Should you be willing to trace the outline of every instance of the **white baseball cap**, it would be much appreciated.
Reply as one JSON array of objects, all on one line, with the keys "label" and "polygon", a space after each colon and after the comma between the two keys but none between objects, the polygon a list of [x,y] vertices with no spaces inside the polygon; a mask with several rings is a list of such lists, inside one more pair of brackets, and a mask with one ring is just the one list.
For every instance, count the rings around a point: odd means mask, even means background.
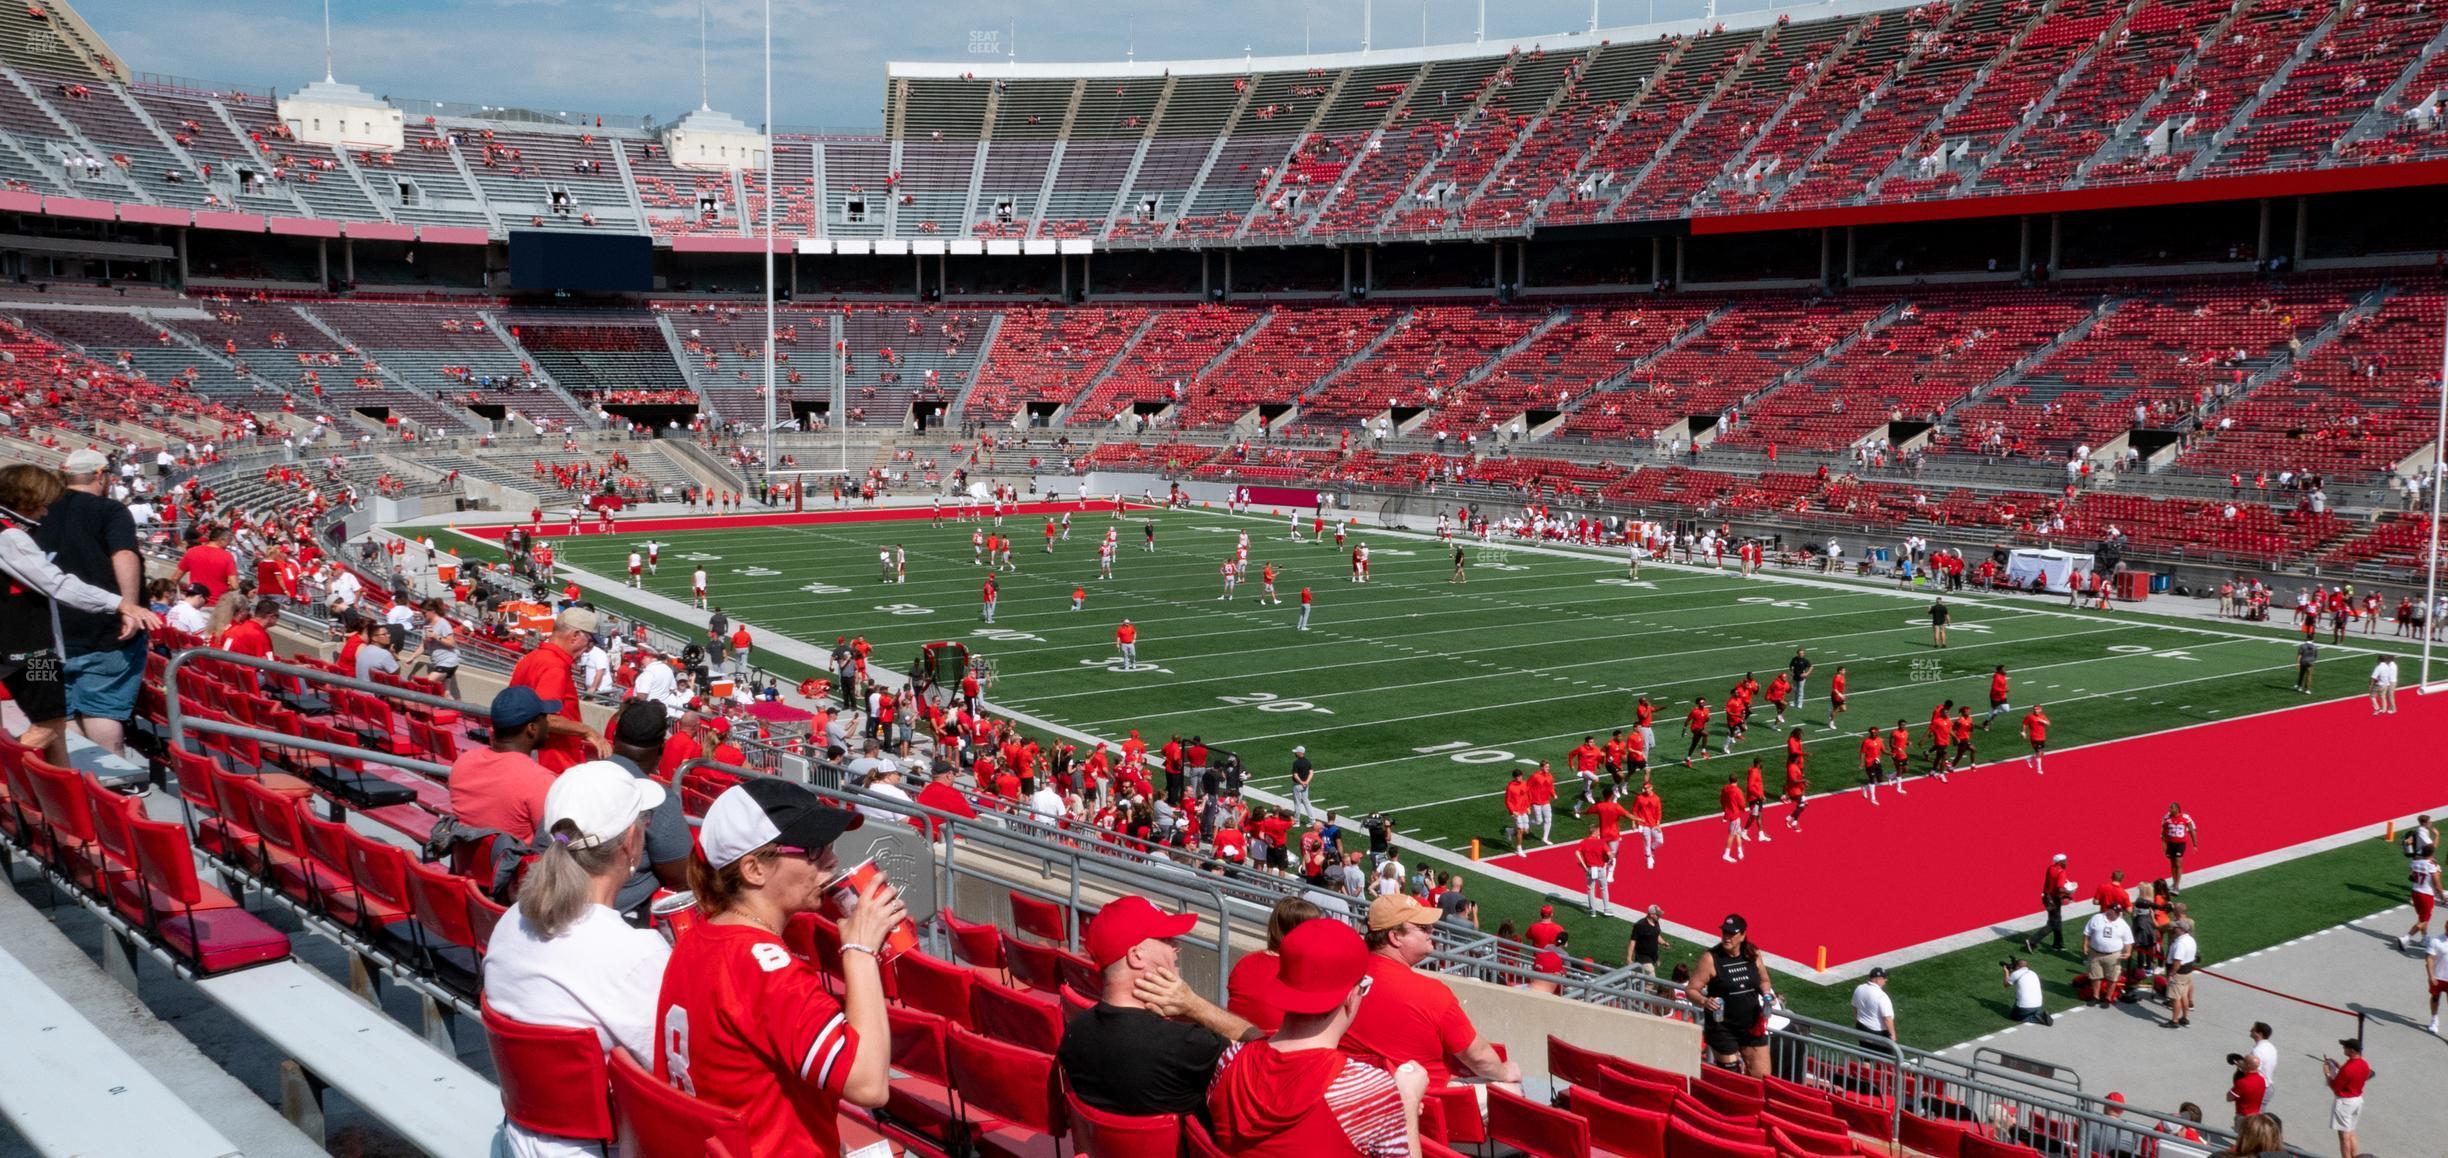
[{"label": "white baseball cap", "polygon": [[809,852],[822,851],[843,833],[862,826],[864,815],[831,804],[801,784],[760,775],[729,787],[708,807],[699,829],[699,849],[709,865],[717,870],[768,844],[782,844]]},{"label": "white baseball cap", "polygon": [[[618,841],[641,815],[661,805],[667,794],[659,783],[631,774],[625,766],[605,759],[577,764],[564,771],[548,790],[538,831],[576,851]],[[565,821],[574,831],[558,831]]]}]

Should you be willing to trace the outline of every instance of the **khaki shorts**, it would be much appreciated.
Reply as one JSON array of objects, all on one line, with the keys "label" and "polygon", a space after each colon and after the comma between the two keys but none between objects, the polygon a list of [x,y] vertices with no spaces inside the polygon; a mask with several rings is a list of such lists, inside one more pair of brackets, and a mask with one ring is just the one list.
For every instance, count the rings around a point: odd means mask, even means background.
[{"label": "khaki shorts", "polygon": [[2190,974],[2170,974],[2167,978],[2167,996],[2172,1001],[2183,1001],[2190,1002],[2192,998],[2193,980]]},{"label": "khaki shorts", "polygon": [[2364,1101],[2360,1096],[2352,1098],[2338,1098],[2333,1102],[2332,1127],[2336,1132],[2349,1133],[2356,1131]]},{"label": "khaki shorts", "polygon": [[2120,960],[2117,954],[2086,954],[2086,976],[2093,981],[2107,981],[2118,975]]}]

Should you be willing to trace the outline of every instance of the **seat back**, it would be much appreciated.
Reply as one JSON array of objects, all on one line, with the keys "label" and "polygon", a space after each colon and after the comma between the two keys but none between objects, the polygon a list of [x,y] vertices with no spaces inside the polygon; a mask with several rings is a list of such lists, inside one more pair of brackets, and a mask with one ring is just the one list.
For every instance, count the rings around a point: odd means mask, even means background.
[{"label": "seat back", "polygon": [[1546,1037],[1548,1071],[1553,1079],[1577,1087],[1588,1087],[1594,1089],[1599,1085],[1599,1071],[1603,1063],[1612,1059],[1604,1053],[1575,1046],[1551,1034]]},{"label": "seat back", "polygon": [[1770,1127],[1771,1142],[1781,1153],[1793,1155],[1823,1156],[1827,1158],[1853,1158],[1858,1152],[1849,1133],[1826,1133],[1778,1124]]},{"label": "seat back", "polygon": [[1714,1067],[1702,1066],[1703,1079],[1692,1084],[1689,1096],[1719,1115],[1738,1122],[1754,1119],[1763,1109],[1764,1099],[1746,1096],[1742,1091],[1705,1077]]},{"label": "seat back", "polygon": [[[1994,1140],[1974,1131],[1966,1134],[1962,1141],[1961,1152],[1962,1158],[2042,1158],[2041,1152],[2033,1147]],[[2160,1147],[2162,1155],[2176,1152],[2172,1144]]]},{"label": "seat back", "polygon": [[954,960],[973,967],[998,971],[1005,968],[999,928],[991,924],[967,922],[948,912],[941,912],[937,916],[951,936]]},{"label": "seat back", "polygon": [[127,823],[137,858],[136,868],[155,909],[183,909],[198,904],[202,894],[187,833],[183,826],[175,822],[158,822],[132,816]]},{"label": "seat back", "polygon": [[1661,1113],[1669,1113],[1684,1093],[1676,1088],[1652,1082],[1609,1065],[1601,1068],[1598,1092],[1605,1097],[1633,1108]]},{"label": "seat back", "polygon": [[1632,1156],[1658,1155],[1664,1153],[1668,1115],[1664,1112],[1639,1109],[1599,1094],[1590,1088],[1576,1086],[1571,1093],[1569,1103],[1571,1111],[1588,1122],[1592,1147],[1615,1155]]},{"label": "seat back", "polygon": [[350,829],[347,835],[350,873],[360,893],[399,912],[413,909],[408,886],[409,862],[404,850]]},{"label": "seat back", "polygon": [[82,773],[80,779],[98,848],[114,867],[132,871],[137,861],[128,822],[141,814],[138,798],[119,794],[106,787],[92,773]]},{"label": "seat back", "polygon": [[64,852],[72,846],[81,851],[93,845],[96,838],[89,804],[79,772],[52,764],[35,755],[26,755],[21,762],[37,805],[49,829],[54,846]]},{"label": "seat back", "polygon": [[496,903],[479,888],[470,888],[467,892],[467,912],[474,948],[480,956],[488,951],[490,939],[499,923],[508,914],[508,906]]},{"label": "seat back", "polygon": [[899,954],[892,963],[899,998],[904,1004],[942,1017],[964,1028],[976,1028],[971,1011],[971,990],[973,975],[967,969],[941,961],[915,950]]},{"label": "seat back", "polygon": [[1102,974],[1087,957],[1058,948],[1056,956],[1059,977],[1064,988],[1087,995],[1095,995],[1102,992]]},{"label": "seat back", "polygon": [[[1488,1140],[1475,1091],[1469,1086],[1430,1086],[1422,1105],[1423,1138],[1432,1134],[1442,1141],[1458,1145],[1476,1145]],[[1432,1131],[1429,1124],[1433,1121],[1436,1125]]]},{"label": "seat back", "polygon": [[481,1014],[507,1120],[531,1131],[560,1137],[610,1141],[615,1135],[606,1055],[598,1032],[590,1028],[534,1025],[505,1017],[484,1002]]},{"label": "seat back", "polygon": [[1061,1005],[1024,991],[978,977],[970,988],[971,1008],[970,1027],[988,1037],[1047,1053],[1054,1053],[1059,1047],[1064,1025],[1064,1014]]},{"label": "seat back", "polygon": [[737,1113],[712,1105],[662,1082],[624,1049],[615,1049],[608,1064],[614,1108],[622,1135],[630,1141],[622,1152],[634,1158],[702,1158],[711,1143],[719,1144],[737,1156],[750,1154],[746,1127]]},{"label": "seat back", "polygon": [[1665,1158],[1777,1158],[1777,1152],[1769,1145],[1721,1136],[1677,1116],[1667,1122]]},{"label": "seat back", "polygon": [[1058,1090],[1059,1071],[1054,1056],[996,1041],[956,1026],[948,1032],[948,1067],[952,1084],[965,1104],[1022,1128],[1053,1136],[1065,1133],[1064,1107]]},{"label": "seat back", "polygon": [[1017,891],[1010,891],[1009,898],[1013,918],[1012,929],[1051,944],[1069,945],[1069,909],[1062,904],[1029,896]]},{"label": "seat back", "polygon": [[1003,955],[1014,984],[1049,994],[1058,994],[1063,989],[1060,956],[1052,947],[1018,939],[1007,931],[1001,933]]},{"label": "seat back", "polygon": [[1523,1098],[1504,1089],[1491,1087],[1488,1091],[1487,1130],[1490,1140],[1512,1147],[1533,1158],[1588,1158],[1592,1134],[1587,1121],[1569,1112]]},{"label": "seat back", "polygon": [[467,897],[474,887],[467,878],[454,876],[441,866],[409,862],[407,882],[411,907],[418,925],[434,938],[448,945],[473,950],[477,942],[468,918]]},{"label": "seat back", "polygon": [[1063,1091],[1065,1109],[1069,1118],[1070,1136],[1075,1153],[1090,1158],[1178,1158],[1182,1142],[1182,1114],[1126,1115],[1099,1110],[1084,1103],[1066,1086]]},{"label": "seat back", "polygon": [[1926,1118],[1908,1111],[1899,1117],[1899,1141],[1910,1149],[1939,1158],[1959,1158],[1966,1130],[1958,1124]]}]

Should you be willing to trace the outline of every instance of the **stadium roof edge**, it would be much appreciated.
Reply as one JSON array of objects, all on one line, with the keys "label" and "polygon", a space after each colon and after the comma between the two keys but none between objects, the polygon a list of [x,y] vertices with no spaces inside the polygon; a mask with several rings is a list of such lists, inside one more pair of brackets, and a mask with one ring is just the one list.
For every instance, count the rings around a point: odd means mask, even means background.
[{"label": "stadium roof edge", "polygon": [[1799,4],[1738,13],[1723,13],[1714,21],[1703,18],[1497,40],[1332,53],[1181,60],[1143,60],[1063,62],[1017,62],[1002,58],[937,61],[887,61],[886,79],[1067,79],[1083,77],[1154,77],[1168,75],[1232,75],[1470,59],[1538,49],[1579,51],[1602,45],[1693,34],[1720,27],[1729,32],[1766,27],[1782,19],[1806,21],[1886,11],[1902,11],[1918,6],[1913,0],[1835,0],[1825,3]]}]

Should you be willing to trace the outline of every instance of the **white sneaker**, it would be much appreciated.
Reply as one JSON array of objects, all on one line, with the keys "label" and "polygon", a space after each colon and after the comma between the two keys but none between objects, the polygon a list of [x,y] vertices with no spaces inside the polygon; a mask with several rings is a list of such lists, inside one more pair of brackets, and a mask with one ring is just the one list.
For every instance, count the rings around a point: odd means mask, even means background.
[{"label": "white sneaker", "polygon": [[1753,838],[1762,843],[1767,843],[1772,842],[1772,837],[1765,832],[1761,832],[1757,836]]},{"label": "white sneaker", "polygon": [[2439,1020],[2435,1017],[2429,1023],[2427,1027],[2428,1031],[2437,1036],[2440,1032]]},{"label": "white sneaker", "polygon": [[1892,786],[1894,791],[1899,795],[1908,794],[1904,785],[1900,780]]},{"label": "white sneaker", "polygon": [[1654,857],[1645,857],[1645,868],[1654,869]]},{"label": "white sneaker", "polygon": [[1736,862],[1737,858],[1731,851],[1722,854],[1722,859],[1728,863],[1732,863]]}]

